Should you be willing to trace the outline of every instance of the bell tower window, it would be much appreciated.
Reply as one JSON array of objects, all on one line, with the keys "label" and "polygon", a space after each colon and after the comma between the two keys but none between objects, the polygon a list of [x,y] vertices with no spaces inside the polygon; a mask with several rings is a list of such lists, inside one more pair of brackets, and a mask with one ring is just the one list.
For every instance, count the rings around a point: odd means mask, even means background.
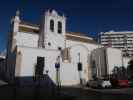
[{"label": "bell tower window", "polygon": [[61,34],[62,32],[62,23],[60,22],[58,22],[58,33]]},{"label": "bell tower window", "polygon": [[53,33],[54,31],[54,20],[50,20],[50,29]]}]

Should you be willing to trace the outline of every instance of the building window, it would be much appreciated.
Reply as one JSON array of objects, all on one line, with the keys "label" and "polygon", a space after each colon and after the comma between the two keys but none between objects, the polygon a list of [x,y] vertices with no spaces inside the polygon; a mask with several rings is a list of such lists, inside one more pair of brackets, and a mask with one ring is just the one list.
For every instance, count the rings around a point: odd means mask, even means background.
[{"label": "building window", "polygon": [[62,32],[62,23],[60,22],[58,22],[58,33],[61,34]]},{"label": "building window", "polygon": [[54,31],[54,20],[50,20],[50,29],[53,33]]}]

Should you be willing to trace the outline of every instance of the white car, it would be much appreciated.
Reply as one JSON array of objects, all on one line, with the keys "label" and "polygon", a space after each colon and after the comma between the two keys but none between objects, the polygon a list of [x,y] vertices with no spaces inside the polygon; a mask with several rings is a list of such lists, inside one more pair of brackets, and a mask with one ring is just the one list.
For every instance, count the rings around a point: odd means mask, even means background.
[{"label": "white car", "polygon": [[109,80],[103,80],[102,83],[102,87],[105,88],[110,88],[111,86],[111,84]]}]

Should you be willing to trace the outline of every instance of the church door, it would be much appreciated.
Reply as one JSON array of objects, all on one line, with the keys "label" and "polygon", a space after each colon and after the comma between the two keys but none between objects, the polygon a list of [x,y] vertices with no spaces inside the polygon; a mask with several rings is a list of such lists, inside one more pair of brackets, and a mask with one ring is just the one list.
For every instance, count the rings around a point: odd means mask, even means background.
[{"label": "church door", "polygon": [[44,65],[44,57],[37,57],[37,64],[35,70],[35,76],[39,75],[43,75]]}]

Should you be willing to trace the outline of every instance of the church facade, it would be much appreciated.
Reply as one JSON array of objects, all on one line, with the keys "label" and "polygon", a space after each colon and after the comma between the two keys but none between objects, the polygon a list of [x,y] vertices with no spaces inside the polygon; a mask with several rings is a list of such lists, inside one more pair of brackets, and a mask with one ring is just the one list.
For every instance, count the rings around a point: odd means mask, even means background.
[{"label": "church facade", "polygon": [[82,84],[86,82],[92,78],[90,59],[91,61],[91,53],[94,49],[98,48],[98,44],[93,40],[93,38],[85,36],[81,34],[72,32],[67,32],[66,29],[66,17],[62,15],[62,16],[58,14],[55,10],[49,10],[47,11],[46,11],[40,24],[36,25],[22,21],[19,15],[18,11],[16,15],[12,20],[11,25],[11,31],[9,35],[7,51],[7,55],[6,78],[7,80],[11,80],[15,78],[17,78],[21,80],[25,79],[29,80],[35,76],[39,75],[43,75],[47,74],[54,83],[57,84],[59,83],[66,86]]}]

